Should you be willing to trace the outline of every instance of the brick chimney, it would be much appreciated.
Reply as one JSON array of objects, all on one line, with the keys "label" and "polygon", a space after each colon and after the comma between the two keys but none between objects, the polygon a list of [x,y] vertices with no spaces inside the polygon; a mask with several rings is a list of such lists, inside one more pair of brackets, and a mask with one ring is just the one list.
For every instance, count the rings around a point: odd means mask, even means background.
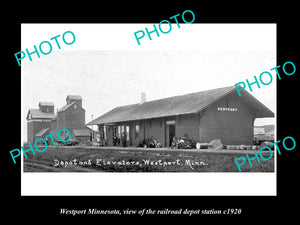
[{"label": "brick chimney", "polygon": [[146,93],[142,92],[141,95],[141,100],[140,104],[142,104],[146,102]]}]

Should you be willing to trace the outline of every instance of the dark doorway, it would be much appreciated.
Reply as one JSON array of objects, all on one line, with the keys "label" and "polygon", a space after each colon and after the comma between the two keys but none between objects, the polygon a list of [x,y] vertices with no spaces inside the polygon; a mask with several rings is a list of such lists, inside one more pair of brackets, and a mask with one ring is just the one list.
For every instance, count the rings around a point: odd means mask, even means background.
[{"label": "dark doorway", "polygon": [[175,137],[175,125],[169,125],[169,146],[171,146],[172,145],[173,137]]},{"label": "dark doorway", "polygon": [[114,126],[113,129],[113,146],[117,146],[118,144],[118,139],[117,130],[117,126]]},{"label": "dark doorway", "polygon": [[143,126],[143,138],[146,139],[146,126],[144,121]]}]

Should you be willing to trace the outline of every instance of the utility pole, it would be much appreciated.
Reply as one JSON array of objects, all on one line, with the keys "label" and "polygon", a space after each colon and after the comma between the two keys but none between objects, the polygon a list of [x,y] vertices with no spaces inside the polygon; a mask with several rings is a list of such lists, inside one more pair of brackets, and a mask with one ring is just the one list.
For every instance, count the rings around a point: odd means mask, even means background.
[{"label": "utility pole", "polygon": [[[93,124],[92,127],[92,141],[94,141],[94,135]],[[93,113],[91,116],[93,122]]]}]

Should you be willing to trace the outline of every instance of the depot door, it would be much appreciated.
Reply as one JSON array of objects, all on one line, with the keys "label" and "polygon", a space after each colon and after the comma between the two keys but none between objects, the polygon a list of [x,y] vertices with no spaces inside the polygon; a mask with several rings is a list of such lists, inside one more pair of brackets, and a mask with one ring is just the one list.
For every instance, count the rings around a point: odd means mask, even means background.
[{"label": "depot door", "polygon": [[168,143],[170,147],[172,144],[173,137],[175,137],[175,125],[168,125],[169,137],[168,136],[169,140],[169,143]]}]

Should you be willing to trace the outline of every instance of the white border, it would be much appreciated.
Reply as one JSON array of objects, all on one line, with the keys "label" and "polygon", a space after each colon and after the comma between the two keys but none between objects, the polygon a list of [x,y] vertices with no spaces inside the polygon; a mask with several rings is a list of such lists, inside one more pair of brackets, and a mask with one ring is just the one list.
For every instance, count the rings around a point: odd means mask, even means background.
[{"label": "white border", "polygon": [[210,173],[96,173],[93,172],[89,173],[22,173],[22,195],[41,195],[74,196],[78,195],[87,196],[97,195],[106,196],[175,196],[181,195],[183,196],[204,195],[221,195],[238,196],[249,195],[272,196],[276,195],[276,178],[275,173]]}]

